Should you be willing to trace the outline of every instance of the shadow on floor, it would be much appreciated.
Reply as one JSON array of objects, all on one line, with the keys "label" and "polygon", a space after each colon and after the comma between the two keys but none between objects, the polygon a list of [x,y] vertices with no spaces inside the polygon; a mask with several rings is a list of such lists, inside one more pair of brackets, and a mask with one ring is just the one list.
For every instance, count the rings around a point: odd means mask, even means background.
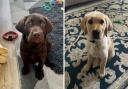
[{"label": "shadow on floor", "polygon": [[22,76],[21,70],[23,66],[22,60],[18,55],[17,59],[18,57],[19,66],[21,78],[21,85],[22,89],[34,89],[36,82],[37,84],[37,78],[36,80],[35,76],[34,72],[35,74],[34,69],[35,68],[30,67],[31,69],[30,68],[30,73],[29,74],[24,76],[23,74]]}]

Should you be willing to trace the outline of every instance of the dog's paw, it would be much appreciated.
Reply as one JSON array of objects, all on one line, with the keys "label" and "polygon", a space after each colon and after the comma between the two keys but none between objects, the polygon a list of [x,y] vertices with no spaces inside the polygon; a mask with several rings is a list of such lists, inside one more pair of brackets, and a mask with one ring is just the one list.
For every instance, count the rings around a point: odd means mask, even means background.
[{"label": "dog's paw", "polygon": [[22,68],[22,73],[23,75],[27,75],[30,71],[30,69],[25,67]]},{"label": "dog's paw", "polygon": [[98,75],[100,76],[98,77],[102,78],[106,75],[103,73]]},{"label": "dog's paw", "polygon": [[105,71],[99,71],[99,77],[102,78],[105,76]]},{"label": "dog's paw", "polygon": [[35,76],[38,80],[42,80],[42,79],[44,76],[43,70],[39,70],[41,71],[36,71]]}]

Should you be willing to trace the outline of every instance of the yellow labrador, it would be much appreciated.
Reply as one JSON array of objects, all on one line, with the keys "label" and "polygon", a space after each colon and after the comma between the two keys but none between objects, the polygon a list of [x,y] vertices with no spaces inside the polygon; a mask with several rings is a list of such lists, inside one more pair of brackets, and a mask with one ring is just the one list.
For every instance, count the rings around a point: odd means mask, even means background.
[{"label": "yellow labrador", "polygon": [[87,13],[84,18],[83,18],[81,23],[81,27],[84,31],[87,36],[87,45],[86,43],[88,54],[88,60],[86,65],[84,66],[83,71],[87,72],[90,68],[91,66],[95,67],[100,64],[99,75],[101,78],[104,77],[105,73],[105,67],[108,59],[110,59],[115,56],[114,44],[112,40],[107,34],[108,31],[112,29],[112,23],[110,19],[109,20],[108,16],[98,11],[92,11],[94,12]]}]

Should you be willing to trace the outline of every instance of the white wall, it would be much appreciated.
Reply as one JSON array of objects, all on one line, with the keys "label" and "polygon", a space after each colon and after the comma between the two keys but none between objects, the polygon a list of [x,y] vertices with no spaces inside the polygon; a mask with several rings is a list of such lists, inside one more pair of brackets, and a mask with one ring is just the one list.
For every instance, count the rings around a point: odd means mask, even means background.
[{"label": "white wall", "polygon": [[2,34],[2,33],[10,30],[14,30],[12,28],[11,15],[10,7],[9,0],[0,0],[0,34]]}]

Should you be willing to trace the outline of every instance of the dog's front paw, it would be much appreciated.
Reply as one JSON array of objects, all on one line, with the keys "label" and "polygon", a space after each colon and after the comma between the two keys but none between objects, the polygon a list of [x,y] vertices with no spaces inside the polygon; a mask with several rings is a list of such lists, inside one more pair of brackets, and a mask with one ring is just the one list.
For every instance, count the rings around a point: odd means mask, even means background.
[{"label": "dog's front paw", "polygon": [[42,79],[44,76],[43,70],[39,70],[41,71],[36,71],[35,75],[38,80],[42,80]]},{"label": "dog's front paw", "polygon": [[102,78],[105,76],[105,71],[100,70],[99,73],[99,77]]},{"label": "dog's front paw", "polygon": [[30,71],[30,69],[26,67],[23,67],[22,69],[22,73],[23,75],[27,75]]},{"label": "dog's front paw", "polygon": [[101,78],[102,78],[106,75],[103,73],[102,73],[98,76]]}]

